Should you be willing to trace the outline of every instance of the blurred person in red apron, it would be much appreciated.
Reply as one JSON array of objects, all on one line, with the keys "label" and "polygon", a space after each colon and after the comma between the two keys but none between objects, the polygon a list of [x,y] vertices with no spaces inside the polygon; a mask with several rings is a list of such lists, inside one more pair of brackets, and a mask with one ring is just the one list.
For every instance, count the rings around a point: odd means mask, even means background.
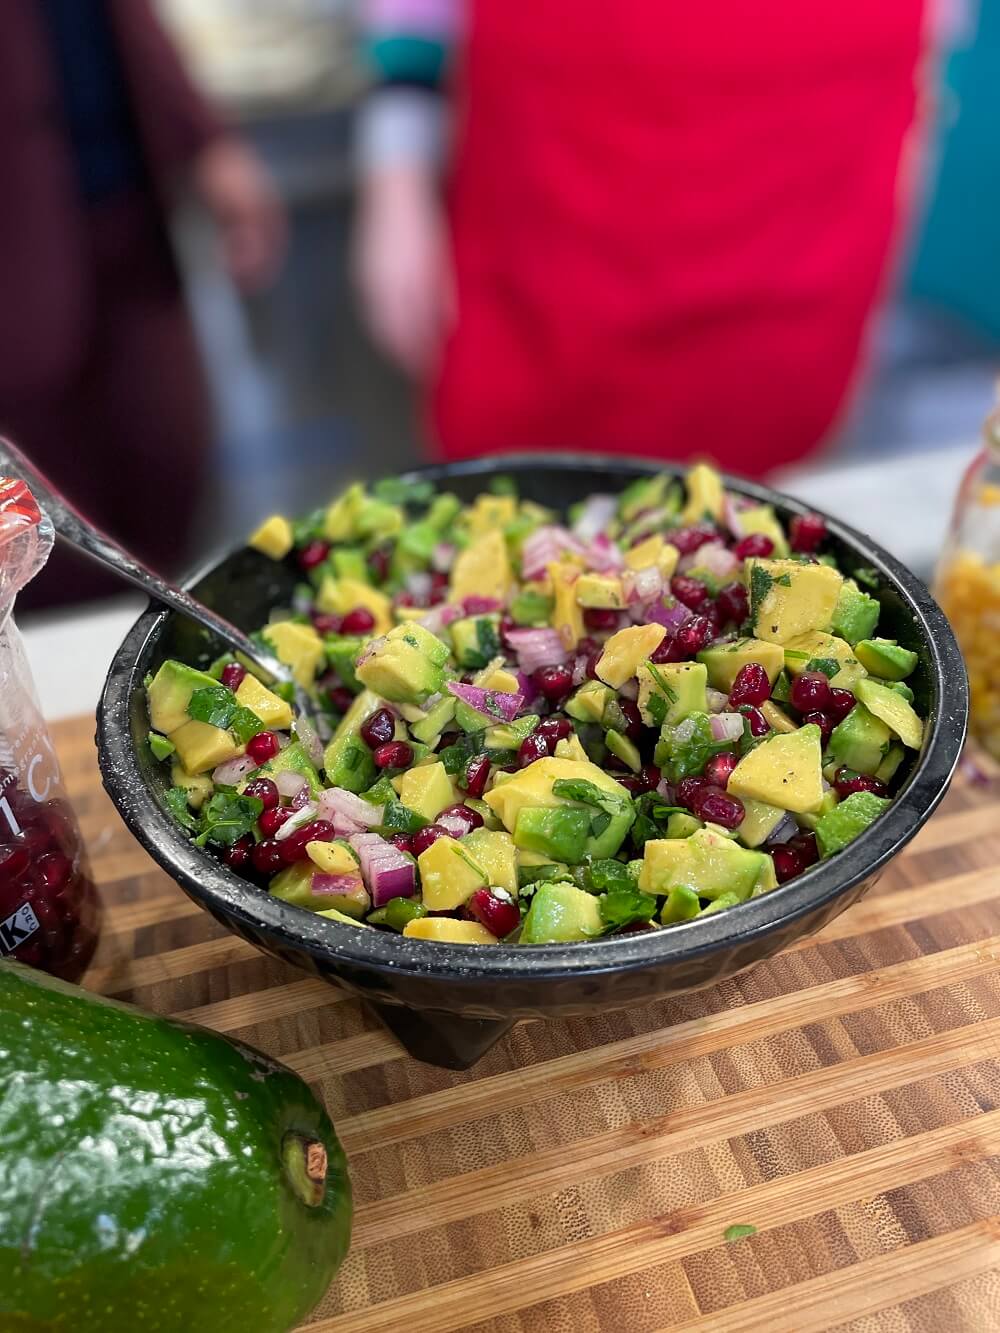
[{"label": "blurred person in red apron", "polygon": [[[796,5],[780,0],[693,5],[673,0],[541,0],[367,0],[367,45],[379,79],[359,118],[361,189],[354,268],[375,340],[408,372],[429,382],[429,429],[438,453],[449,460],[505,449],[582,449],[674,458],[703,454],[743,474],[760,475],[817,449],[843,412],[861,365],[867,321],[881,293],[911,197],[921,64],[928,44],[927,5],[920,0],[846,0],[834,6]],[[441,93],[453,90],[453,113],[446,128]]]},{"label": "blurred person in red apron", "polygon": [[[86,513],[157,567],[176,572],[184,560],[190,524],[208,471],[211,429],[209,400],[166,231],[167,217],[180,192],[189,189],[206,205],[219,227],[224,255],[235,279],[250,286],[265,281],[275,269],[282,247],[282,216],[276,196],[256,159],[194,89],[147,0],[5,0],[0,6],[0,357],[0,432],[16,439]],[[26,591],[27,601],[68,601],[106,593],[116,586],[94,567],[58,549],[44,577]]]}]

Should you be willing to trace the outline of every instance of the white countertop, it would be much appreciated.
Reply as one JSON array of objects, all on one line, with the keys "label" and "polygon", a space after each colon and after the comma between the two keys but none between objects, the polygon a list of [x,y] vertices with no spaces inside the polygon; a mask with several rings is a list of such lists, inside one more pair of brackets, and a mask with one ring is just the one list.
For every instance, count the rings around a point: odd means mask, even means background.
[{"label": "white countertop", "polygon": [[[775,482],[779,487],[832,514],[873,537],[921,575],[929,575],[942,544],[953,499],[963,469],[976,450],[971,444],[868,464],[786,472]],[[39,617],[25,623],[24,635],[44,715],[52,720],[94,711],[111,657],[144,604],[141,598],[129,595],[70,613]]]}]

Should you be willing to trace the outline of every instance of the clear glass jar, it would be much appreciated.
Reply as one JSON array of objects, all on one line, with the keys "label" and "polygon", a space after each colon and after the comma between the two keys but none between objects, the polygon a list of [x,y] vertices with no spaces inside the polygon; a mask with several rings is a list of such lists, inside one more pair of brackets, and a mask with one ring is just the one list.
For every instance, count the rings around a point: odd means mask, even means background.
[{"label": "clear glass jar", "polygon": [[986,420],[984,448],[967,470],[959,490],[947,543],[938,566],[935,593],[956,633],[965,658],[971,689],[971,734],[995,757],[1000,760],[1000,407]]},{"label": "clear glass jar", "polygon": [[0,478],[0,957],[11,957],[69,980],[78,980],[91,960],[99,936],[100,906],[75,817],[65,798],[56,753],[40,713],[23,645],[11,614],[16,593],[42,567],[52,547],[52,531],[27,488],[19,481]]}]

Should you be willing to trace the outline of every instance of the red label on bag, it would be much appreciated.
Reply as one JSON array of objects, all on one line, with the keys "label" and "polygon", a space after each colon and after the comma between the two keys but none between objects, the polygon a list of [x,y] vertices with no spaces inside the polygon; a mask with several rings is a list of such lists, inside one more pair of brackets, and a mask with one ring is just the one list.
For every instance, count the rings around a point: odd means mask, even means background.
[{"label": "red label on bag", "polygon": [[17,516],[31,524],[38,524],[41,520],[41,512],[28,486],[21,480],[14,478],[0,478],[0,516],[13,518]]}]

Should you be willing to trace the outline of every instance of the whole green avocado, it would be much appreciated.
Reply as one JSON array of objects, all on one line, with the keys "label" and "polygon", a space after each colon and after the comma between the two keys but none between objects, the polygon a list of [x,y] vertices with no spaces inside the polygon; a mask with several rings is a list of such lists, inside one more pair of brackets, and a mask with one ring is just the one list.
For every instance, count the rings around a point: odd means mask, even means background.
[{"label": "whole green avocado", "polygon": [[0,963],[0,1329],[5,1333],[92,1333],[283,1333],[298,1324],[323,1296],[349,1245],[352,1205],[345,1158],[326,1113],[300,1077],[255,1050],[205,1030],[168,1020],[93,995],[12,962]]}]

